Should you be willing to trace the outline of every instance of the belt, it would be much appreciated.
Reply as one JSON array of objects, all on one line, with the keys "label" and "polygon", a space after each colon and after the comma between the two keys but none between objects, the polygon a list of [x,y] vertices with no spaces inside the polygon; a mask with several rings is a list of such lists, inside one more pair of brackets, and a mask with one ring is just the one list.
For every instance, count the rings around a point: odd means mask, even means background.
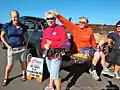
[{"label": "belt", "polygon": [[21,45],[13,46],[12,48],[24,47],[26,45],[23,44],[19,44]]},{"label": "belt", "polygon": [[62,56],[58,55],[54,55],[56,56],[46,56],[50,59],[60,58]]},{"label": "belt", "polygon": [[27,43],[23,43],[18,46],[19,47],[27,45],[25,44]]}]

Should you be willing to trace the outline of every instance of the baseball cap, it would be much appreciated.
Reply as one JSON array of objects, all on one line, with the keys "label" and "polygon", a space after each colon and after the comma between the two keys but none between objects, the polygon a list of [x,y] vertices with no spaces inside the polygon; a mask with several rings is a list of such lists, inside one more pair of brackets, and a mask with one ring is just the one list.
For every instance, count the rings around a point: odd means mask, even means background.
[{"label": "baseball cap", "polygon": [[118,26],[120,26],[120,22],[119,20],[116,24],[116,28]]}]

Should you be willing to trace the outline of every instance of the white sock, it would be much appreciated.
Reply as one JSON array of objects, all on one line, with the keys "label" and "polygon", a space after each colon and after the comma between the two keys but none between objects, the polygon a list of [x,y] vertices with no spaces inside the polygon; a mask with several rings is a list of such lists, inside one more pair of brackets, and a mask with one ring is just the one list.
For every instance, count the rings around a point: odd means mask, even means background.
[{"label": "white sock", "polygon": [[104,71],[108,71],[108,68],[103,68]]}]

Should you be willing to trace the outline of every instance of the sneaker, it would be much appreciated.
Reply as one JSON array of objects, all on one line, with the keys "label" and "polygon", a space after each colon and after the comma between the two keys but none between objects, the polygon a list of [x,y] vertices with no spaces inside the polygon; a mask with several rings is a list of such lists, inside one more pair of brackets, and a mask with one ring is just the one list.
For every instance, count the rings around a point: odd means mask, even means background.
[{"label": "sneaker", "polygon": [[110,70],[108,69],[103,69],[101,73],[101,74],[106,75],[108,75],[112,77],[115,76],[114,73],[110,72]]},{"label": "sneaker", "polygon": [[54,87],[52,86],[48,86],[50,85],[46,86],[43,90],[54,90]]},{"label": "sneaker", "polygon": [[120,79],[120,77],[117,72],[114,72],[114,74],[116,79]]},{"label": "sneaker", "polygon": [[98,80],[101,78],[97,75],[96,70],[91,71],[91,69],[89,69],[90,74],[92,75],[93,79]]}]

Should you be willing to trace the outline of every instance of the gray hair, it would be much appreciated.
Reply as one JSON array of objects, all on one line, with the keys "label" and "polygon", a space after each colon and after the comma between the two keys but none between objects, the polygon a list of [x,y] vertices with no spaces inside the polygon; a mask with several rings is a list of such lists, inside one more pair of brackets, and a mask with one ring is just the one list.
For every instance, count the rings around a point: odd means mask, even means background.
[{"label": "gray hair", "polygon": [[79,17],[79,19],[86,19],[88,24],[89,22],[89,21],[87,17],[83,16]]},{"label": "gray hair", "polygon": [[52,10],[48,10],[50,11],[45,12],[45,17],[47,17],[47,15],[52,14],[50,15],[54,15],[52,16],[56,18],[56,15],[54,11]]}]

